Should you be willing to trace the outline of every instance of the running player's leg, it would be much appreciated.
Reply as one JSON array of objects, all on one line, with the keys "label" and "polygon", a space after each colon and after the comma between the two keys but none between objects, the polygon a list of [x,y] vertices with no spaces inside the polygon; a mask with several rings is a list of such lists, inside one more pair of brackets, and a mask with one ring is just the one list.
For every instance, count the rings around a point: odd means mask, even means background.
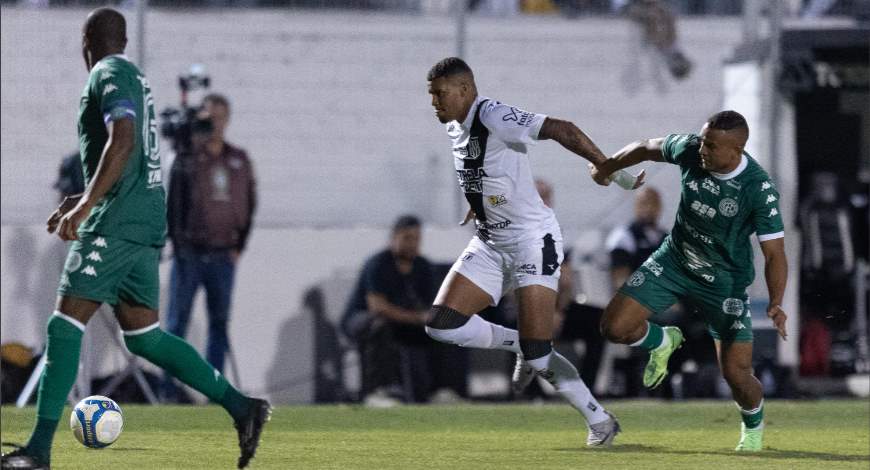
[{"label": "running player's leg", "polygon": [[427,324],[426,331],[431,338],[442,342],[467,347],[487,349],[500,349],[520,353],[518,331],[494,324],[483,319],[476,313],[491,305],[495,305],[501,297],[504,279],[501,255],[493,249],[477,238],[473,238],[466,249],[453,266],[444,280],[433,304]]},{"label": "running player's leg", "polygon": [[667,363],[674,350],[680,346],[683,340],[682,332],[676,327],[664,327],[648,320],[652,314],[666,310],[676,302],[678,294],[685,290],[685,286],[680,284],[679,273],[669,264],[651,258],[634,272],[607,306],[602,317],[601,328],[602,335],[612,342],[638,347],[650,352],[650,358],[644,372],[643,382],[645,386],[654,388],[662,382],[667,374]]},{"label": "running player's leg", "polygon": [[27,443],[21,451],[25,455],[36,458],[40,464],[49,465],[53,438],[67,398],[77,376],[82,337],[87,323],[100,306],[99,302],[75,297],[58,296],[55,311],[48,321],[45,352],[46,362],[40,378],[37,399],[37,418],[35,427]]},{"label": "running player's leg", "polygon": [[589,445],[608,445],[618,431],[618,425],[612,417],[593,396],[576,369],[567,359],[552,348],[553,320],[555,313],[557,292],[553,289],[540,285],[530,285],[516,289],[519,311],[519,322],[520,342],[524,361],[540,375],[553,385],[557,392],[585,417],[592,430],[595,425],[613,420],[608,429],[597,442],[594,433],[590,432]]},{"label": "running player's leg", "polygon": [[493,299],[490,295],[469,279],[455,270],[451,270],[445,279],[431,309],[429,322],[426,327],[427,334],[434,339],[445,343],[474,348],[506,350],[519,353],[519,338],[516,330],[503,327],[485,320],[476,313],[494,303]]},{"label": "running player's leg", "polygon": [[742,451],[758,451],[762,449],[763,425],[763,389],[759,380],[753,375],[752,364],[752,341],[724,341],[717,339],[715,343],[718,358],[721,371],[732,392],[732,396],[740,409],[742,421],[740,442],[735,450]]},{"label": "running player's leg", "polygon": [[260,433],[271,412],[270,404],[264,400],[244,396],[235,388],[191,346],[186,341],[161,329],[157,310],[159,303],[159,277],[158,272],[159,248],[141,247],[131,247],[127,261],[133,266],[118,288],[118,301],[116,307],[116,315],[123,332],[126,346],[133,353],[158,366],[220,405],[233,417],[239,436],[241,455],[238,463],[240,469],[246,466],[254,454],[259,443]]}]

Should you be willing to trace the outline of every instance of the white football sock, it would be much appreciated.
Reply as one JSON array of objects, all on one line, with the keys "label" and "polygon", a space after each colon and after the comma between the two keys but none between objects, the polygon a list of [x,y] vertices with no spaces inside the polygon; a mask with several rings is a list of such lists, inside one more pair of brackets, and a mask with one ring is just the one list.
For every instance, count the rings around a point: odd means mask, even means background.
[{"label": "white football sock", "polygon": [[475,314],[461,327],[453,329],[437,329],[426,326],[426,333],[434,339],[445,343],[474,348],[491,349],[500,349],[509,351],[519,354],[520,352],[518,335],[517,331],[487,321]]},{"label": "white football sock", "polygon": [[559,394],[563,397],[576,409],[582,413],[589,425],[595,424],[605,421],[610,418],[605,412],[604,407],[597,401],[579,375],[575,367],[564,357],[554,350],[549,355],[539,358],[525,361],[540,373],[538,374],[552,384]]}]

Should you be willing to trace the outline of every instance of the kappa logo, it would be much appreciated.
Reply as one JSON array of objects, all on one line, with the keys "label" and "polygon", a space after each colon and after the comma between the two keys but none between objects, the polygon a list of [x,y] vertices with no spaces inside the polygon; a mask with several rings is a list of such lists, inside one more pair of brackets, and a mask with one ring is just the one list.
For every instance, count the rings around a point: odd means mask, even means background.
[{"label": "kappa logo", "polygon": [[767,196],[766,203],[769,204],[778,200],[777,199],[773,194],[771,194]]},{"label": "kappa logo", "polygon": [[103,261],[99,252],[95,251],[91,251],[86,257],[86,259],[91,260],[97,262],[101,262]]},{"label": "kappa logo", "polygon": [[768,181],[764,181],[761,186],[761,190],[767,190],[771,188],[772,186],[772,184]]},{"label": "kappa logo", "polygon": [[768,216],[769,217],[777,216],[779,213],[777,209],[776,208],[772,208]]},{"label": "kappa logo", "polygon": [[107,243],[104,237],[97,237],[91,244],[98,247],[105,248],[107,247]]},{"label": "kappa logo", "polygon": [[641,272],[635,271],[626,283],[628,285],[633,287],[637,287],[642,285],[645,281],[645,275]]},{"label": "kappa logo", "polygon": [[114,91],[118,90],[117,86],[111,83],[110,83],[105,86],[105,87],[102,94],[104,96]]},{"label": "kappa logo", "polygon": [[104,81],[108,79],[112,78],[115,76],[109,71],[105,71],[101,73],[100,77],[100,81]]},{"label": "kappa logo", "polygon": [[689,181],[687,184],[688,187],[694,191],[697,192],[699,191],[698,183],[695,181]]},{"label": "kappa logo", "polygon": [[719,211],[723,216],[728,217],[732,217],[737,214],[739,206],[736,200],[729,198],[725,198],[720,201],[719,206]]},{"label": "kappa logo", "polygon": [[747,328],[745,326],[745,325],[738,320],[735,320],[733,324],[731,325],[730,329],[733,330],[739,330]]},{"label": "kappa logo", "polygon": [[744,303],[742,299],[736,298],[726,298],[723,302],[722,306],[722,310],[725,314],[737,316],[742,316],[744,309]]},{"label": "kappa logo", "polygon": [[93,265],[88,265],[80,271],[82,272],[80,273],[94,277],[97,277],[97,273]]}]

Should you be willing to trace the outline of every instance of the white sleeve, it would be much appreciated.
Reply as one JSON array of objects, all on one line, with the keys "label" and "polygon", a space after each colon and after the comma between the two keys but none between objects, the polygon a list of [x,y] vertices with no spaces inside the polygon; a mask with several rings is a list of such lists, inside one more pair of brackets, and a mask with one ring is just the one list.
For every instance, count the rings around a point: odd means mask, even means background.
[{"label": "white sleeve", "polygon": [[501,140],[512,143],[533,144],[537,141],[539,132],[547,116],[530,112],[496,101],[489,101],[481,112],[481,120],[486,127]]}]

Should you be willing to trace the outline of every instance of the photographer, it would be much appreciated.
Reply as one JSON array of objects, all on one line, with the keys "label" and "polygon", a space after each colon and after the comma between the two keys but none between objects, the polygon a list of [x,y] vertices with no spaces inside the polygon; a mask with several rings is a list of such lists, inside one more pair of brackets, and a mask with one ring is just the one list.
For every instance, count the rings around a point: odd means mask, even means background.
[{"label": "photographer", "polygon": [[[219,371],[223,371],[225,355],[229,348],[227,330],[235,271],[240,254],[244,250],[251,226],[256,203],[255,181],[252,166],[246,152],[224,141],[224,137],[230,114],[229,102],[223,95],[209,94],[203,99],[203,103],[190,124],[189,142],[182,146],[172,166],[167,201],[168,233],[173,245],[174,255],[170,283],[170,300],[167,317],[168,331],[181,337],[185,336],[195,295],[200,285],[205,288],[209,322],[208,333],[207,360]],[[167,398],[171,399],[174,391],[170,383],[166,385]]]}]

